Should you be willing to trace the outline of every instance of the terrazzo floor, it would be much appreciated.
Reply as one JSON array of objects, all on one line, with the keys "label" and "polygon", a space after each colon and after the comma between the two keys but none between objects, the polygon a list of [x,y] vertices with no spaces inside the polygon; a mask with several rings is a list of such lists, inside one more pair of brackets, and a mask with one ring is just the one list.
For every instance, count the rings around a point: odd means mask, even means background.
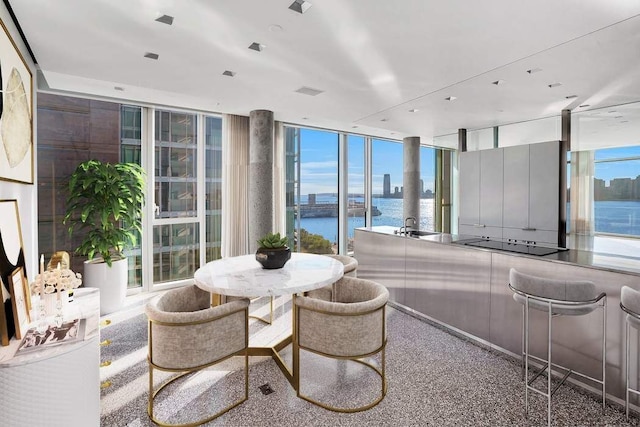
[{"label": "terrazzo floor", "polygon": [[[523,410],[524,390],[519,362],[488,350],[389,306],[387,313],[388,341],[386,352],[387,395],[379,405],[367,411],[349,414],[331,412],[299,399],[273,360],[263,357],[250,357],[248,400],[207,425],[214,426],[525,426],[546,425],[546,399],[535,395],[530,398],[529,418],[525,419]],[[102,348],[101,359],[112,363],[101,370],[101,379],[112,384],[101,392],[101,426],[153,426],[146,413],[148,395],[147,340],[147,326],[141,303],[113,316],[112,323],[101,330],[101,340],[110,339],[113,343]],[[157,416],[172,422],[192,421],[242,395],[243,371],[243,358],[234,358],[172,386],[164,397],[157,400]],[[380,390],[379,378],[364,371],[360,365],[341,361],[329,361],[303,351],[301,358],[303,391],[336,405],[347,406],[372,400]],[[633,416],[627,424],[622,406],[609,402],[603,415],[599,397],[566,385],[554,395],[552,424],[566,426],[614,426],[637,425],[638,419]],[[270,326],[251,320],[251,346],[264,345],[290,333],[290,300],[276,299],[275,322]],[[268,312],[268,303],[258,302],[256,306],[260,316]],[[267,383],[274,392],[264,395],[258,387]],[[167,376],[155,375],[157,380]]]}]

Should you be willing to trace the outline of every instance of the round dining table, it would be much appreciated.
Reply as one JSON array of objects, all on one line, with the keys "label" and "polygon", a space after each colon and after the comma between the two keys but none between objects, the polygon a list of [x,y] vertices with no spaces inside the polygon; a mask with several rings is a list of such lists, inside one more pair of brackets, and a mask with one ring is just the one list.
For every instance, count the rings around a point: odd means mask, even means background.
[{"label": "round dining table", "polygon": [[202,289],[215,294],[230,296],[247,297],[292,295],[317,289],[334,283],[343,276],[344,265],[333,258],[327,256],[303,253],[291,253],[291,259],[280,269],[264,269],[256,259],[254,254],[224,258],[212,261],[197,270],[194,276],[196,285]]},{"label": "round dining table", "polygon": [[[296,295],[333,284],[343,276],[344,267],[342,263],[330,257],[321,255],[302,253],[291,253],[291,259],[280,269],[264,269],[256,259],[254,254],[224,258],[212,261],[201,267],[194,273],[195,283],[199,288],[212,293],[214,297],[218,295],[241,297],[282,296],[291,294],[294,301],[292,305],[292,325],[295,330],[296,308],[295,301]],[[249,347],[248,351],[250,356],[271,356],[292,386],[297,390],[298,382],[294,375],[297,358],[292,359],[293,366],[291,370],[279,353],[296,339],[293,333],[272,347]],[[211,300],[216,301],[217,297]]]}]

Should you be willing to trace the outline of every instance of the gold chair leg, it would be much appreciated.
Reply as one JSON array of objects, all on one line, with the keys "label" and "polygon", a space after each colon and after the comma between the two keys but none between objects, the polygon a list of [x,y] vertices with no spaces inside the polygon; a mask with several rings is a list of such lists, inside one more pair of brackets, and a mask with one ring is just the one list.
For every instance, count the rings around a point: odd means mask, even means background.
[{"label": "gold chair leg", "polygon": [[249,317],[263,322],[269,325],[273,324],[273,296],[270,296],[270,310],[268,319],[263,318],[258,316],[250,315],[249,316]]}]

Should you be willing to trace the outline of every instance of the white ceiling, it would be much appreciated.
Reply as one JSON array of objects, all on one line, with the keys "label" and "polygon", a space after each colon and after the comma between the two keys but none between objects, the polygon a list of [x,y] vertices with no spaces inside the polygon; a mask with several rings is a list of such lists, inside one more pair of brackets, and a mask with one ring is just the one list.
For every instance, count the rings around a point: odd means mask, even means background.
[{"label": "white ceiling", "polygon": [[[294,0],[9,0],[50,89],[131,101],[245,115],[255,109],[274,110],[276,120],[396,139],[419,135],[425,143],[435,136],[454,133],[460,128],[475,129],[557,115],[565,108],[578,112],[640,100],[640,0],[538,0],[534,1],[492,0],[479,1],[461,0],[311,0],[312,6],[303,16],[287,8]],[[294,92],[302,85],[324,91],[315,97]],[[154,21],[164,13],[176,18],[171,26]],[[260,53],[247,48],[253,41],[267,46]],[[143,57],[147,51],[159,54],[157,62]],[[235,77],[222,76],[224,70],[236,71]],[[636,108],[636,123],[640,122],[640,113]],[[530,75],[527,70],[542,69]],[[548,88],[558,81],[562,86]],[[501,86],[491,83],[503,79]]]}]

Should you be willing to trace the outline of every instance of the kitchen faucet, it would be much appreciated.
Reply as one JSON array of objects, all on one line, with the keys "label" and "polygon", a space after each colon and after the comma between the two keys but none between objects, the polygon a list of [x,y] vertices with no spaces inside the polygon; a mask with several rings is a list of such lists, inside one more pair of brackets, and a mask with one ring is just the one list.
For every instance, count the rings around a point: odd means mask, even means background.
[{"label": "kitchen faucet", "polygon": [[415,226],[417,223],[416,218],[411,216],[404,219],[404,224],[401,228],[400,226],[399,233],[397,234],[402,234],[404,228],[404,234],[405,236],[408,235],[408,227],[407,222],[410,220],[412,220],[412,226]]}]

